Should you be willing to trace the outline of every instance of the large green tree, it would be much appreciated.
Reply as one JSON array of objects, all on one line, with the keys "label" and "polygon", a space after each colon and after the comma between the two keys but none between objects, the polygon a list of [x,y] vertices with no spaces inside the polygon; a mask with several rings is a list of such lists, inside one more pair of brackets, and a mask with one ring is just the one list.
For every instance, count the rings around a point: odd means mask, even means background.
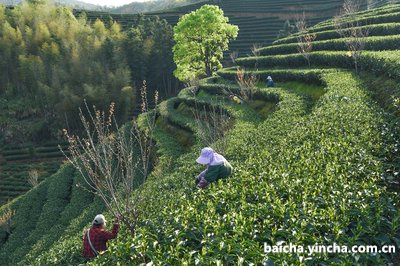
[{"label": "large green tree", "polygon": [[223,51],[228,49],[229,41],[236,38],[238,33],[239,28],[235,25],[228,24],[229,18],[225,17],[223,12],[218,6],[212,5],[204,5],[199,9],[181,17],[178,23],[174,28],[174,39],[176,43],[173,48],[174,58],[177,68],[174,73],[176,77],[182,81],[186,81],[205,76],[211,76],[213,72],[222,67],[220,61],[223,57]]}]

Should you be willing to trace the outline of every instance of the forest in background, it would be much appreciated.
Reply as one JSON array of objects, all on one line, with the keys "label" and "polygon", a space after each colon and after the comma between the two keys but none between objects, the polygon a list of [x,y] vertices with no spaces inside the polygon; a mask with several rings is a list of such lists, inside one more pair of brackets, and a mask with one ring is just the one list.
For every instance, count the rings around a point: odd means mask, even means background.
[{"label": "forest in background", "polygon": [[[104,11],[119,14],[145,13],[147,12],[158,11],[166,9],[169,9],[199,2],[203,2],[205,0],[155,0],[144,2],[133,2],[120,6],[115,7],[103,6],[92,4],[87,3],[82,1],[72,0],[54,0],[55,3],[71,7],[76,9],[80,9],[96,11]],[[23,2],[23,0],[0,0],[0,4],[8,6],[14,6],[19,4]],[[112,6],[112,3],[109,4]]]},{"label": "forest in background", "polygon": [[56,6],[45,1],[36,1],[30,0],[11,9],[0,5],[0,86],[1,108],[0,123],[0,141],[4,144],[33,141],[34,142],[62,138],[62,129],[67,127],[72,131],[80,130],[77,121],[78,107],[83,105],[85,98],[89,106],[94,105],[105,110],[112,100],[119,107],[116,111],[117,119],[122,123],[126,121],[135,107],[135,95],[145,79],[150,93],[158,89],[163,97],[173,94],[178,84],[172,74],[175,67],[173,62],[171,49],[173,44],[172,29],[164,20],[140,16],[134,26],[123,32],[119,24],[111,20],[104,22],[97,20],[91,25],[84,14],[76,18],[70,8]]}]

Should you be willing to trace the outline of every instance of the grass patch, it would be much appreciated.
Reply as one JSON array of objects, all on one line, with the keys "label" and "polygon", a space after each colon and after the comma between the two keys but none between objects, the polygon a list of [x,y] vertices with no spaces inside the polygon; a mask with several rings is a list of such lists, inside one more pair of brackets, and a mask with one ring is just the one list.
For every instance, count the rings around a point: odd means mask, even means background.
[{"label": "grass patch", "polygon": [[168,122],[166,118],[160,117],[158,119],[157,117],[156,125],[162,130],[163,130],[169,134],[173,135],[178,142],[185,148],[185,150],[192,146],[194,143],[194,138],[193,133],[183,128],[173,125],[169,122]]},{"label": "grass patch", "polygon": [[266,119],[269,115],[275,111],[276,107],[276,103],[263,101],[264,100],[253,100],[248,103],[250,107],[257,111],[261,118]]},{"label": "grass patch", "polygon": [[279,82],[278,86],[284,88],[301,95],[309,96],[314,103],[318,101],[325,93],[326,92],[323,86],[312,84],[307,84],[302,82],[294,81],[290,81],[286,82]]}]

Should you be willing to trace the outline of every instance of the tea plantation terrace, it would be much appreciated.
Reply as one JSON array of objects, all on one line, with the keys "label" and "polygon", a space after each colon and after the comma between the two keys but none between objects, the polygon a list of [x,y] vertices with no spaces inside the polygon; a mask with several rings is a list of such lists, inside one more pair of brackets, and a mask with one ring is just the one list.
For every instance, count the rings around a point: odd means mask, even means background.
[{"label": "tea plantation terrace", "polygon": [[[231,42],[229,51],[224,54],[224,63],[230,63],[229,54],[237,51],[239,56],[245,56],[251,54],[251,49],[254,44],[261,45],[266,45],[272,43],[276,38],[285,21],[289,19],[293,22],[298,15],[303,11],[305,11],[308,25],[313,25],[319,22],[330,18],[336,14],[342,5],[343,0],[331,0],[322,2],[313,0],[295,1],[291,0],[271,1],[251,0],[247,1],[241,0],[222,0],[218,1],[207,1],[160,12],[155,12],[144,14],[147,16],[158,16],[166,21],[173,26],[177,24],[180,16],[195,10],[206,3],[220,6],[224,11],[225,15],[229,17],[230,23],[240,26],[239,34],[237,39]],[[103,12],[89,11],[85,11],[88,19],[94,22],[97,19],[106,20],[110,17],[117,21],[126,29],[136,22],[138,14],[114,14]],[[76,10],[74,14],[79,15],[82,11]]]},{"label": "tea plantation terrace", "polygon": [[[0,205],[2,205],[31,189],[32,187],[28,180],[30,171],[37,171],[39,183],[56,172],[59,168],[62,161],[65,157],[60,151],[57,143],[49,142],[39,146],[31,145],[7,146],[3,147],[0,151]],[[61,147],[65,150],[67,150],[67,143],[61,143]]]},{"label": "tea plantation terrace", "polygon": [[[239,93],[239,88],[235,81],[236,71],[234,67],[220,70],[217,77],[202,80],[198,88],[183,89],[178,96],[161,103],[156,110],[159,126],[155,135],[159,162],[144,185],[144,198],[138,230],[134,237],[123,231],[106,253],[92,263],[97,265],[150,263],[178,265],[251,264],[263,264],[267,258],[263,250],[263,243],[291,242],[296,245],[322,244],[363,245],[398,245],[400,237],[399,179],[400,113],[398,103],[400,97],[399,50],[392,44],[388,45],[396,32],[396,26],[385,27],[384,33],[374,34],[381,39],[366,38],[369,49],[361,54],[361,73],[355,74],[353,63],[346,50],[333,49],[331,42],[341,42],[332,32],[332,21],[314,26],[313,31],[324,38],[316,41],[316,51],[311,54],[311,68],[302,56],[293,51],[291,37],[260,49],[261,56],[240,58],[235,62],[249,73],[258,74],[263,81],[270,74],[277,83],[275,88],[266,88],[264,82],[260,82],[254,99],[245,105],[238,105],[229,100],[226,92]],[[39,265],[56,264],[67,265],[83,263],[81,256],[82,233],[94,215],[105,210],[99,199],[86,192],[81,179],[74,169],[67,164],[32,190],[8,204],[16,211],[12,233],[8,235],[0,230],[0,260],[6,265]],[[193,119],[194,108],[199,105],[209,109],[214,106],[221,108],[231,122],[226,144],[222,139],[211,145],[225,148],[224,155],[231,161],[235,171],[231,178],[211,185],[207,190],[197,190],[194,186],[194,178],[202,168],[194,162],[203,145],[199,136],[199,126]],[[312,263],[324,265],[337,264],[385,265],[398,262],[398,258],[385,254],[321,254],[312,256]],[[398,23],[387,19],[400,5],[396,4],[361,13],[348,19],[361,20],[368,16],[372,24],[364,23],[372,28],[387,23]],[[267,255],[276,265],[304,263],[304,258],[279,253]],[[388,47],[389,51],[382,51],[378,44]]]}]

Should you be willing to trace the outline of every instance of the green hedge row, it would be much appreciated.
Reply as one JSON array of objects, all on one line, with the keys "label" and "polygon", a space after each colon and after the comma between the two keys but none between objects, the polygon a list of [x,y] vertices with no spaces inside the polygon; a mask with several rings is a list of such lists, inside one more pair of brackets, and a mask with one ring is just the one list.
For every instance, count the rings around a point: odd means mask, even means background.
[{"label": "green hedge row", "polygon": [[[98,206],[93,206],[93,194],[84,190],[85,187],[83,178],[75,173],[75,177],[72,186],[72,191],[70,196],[70,200],[63,210],[55,217],[50,219],[55,225],[49,228],[41,234],[38,232],[35,243],[29,247],[29,251],[25,257],[20,263],[22,265],[26,265],[34,263],[39,255],[47,251],[52,245],[56,243],[69,227],[71,223],[83,213],[89,205],[91,217],[85,217],[86,221],[82,219],[83,225],[89,224],[93,216],[101,212],[104,207],[101,202],[95,201]],[[59,202],[63,201],[62,194],[57,196]]]},{"label": "green hedge row", "polygon": [[[74,169],[69,165],[65,165],[55,174],[45,180],[28,192],[10,203],[11,208],[17,212],[13,220],[13,225],[11,234],[6,241],[3,229],[0,230],[0,261],[5,265],[15,265],[23,259],[26,254],[33,254],[38,255],[49,247],[64,233],[64,229],[69,225],[70,221],[80,214],[80,212],[90,204],[93,198],[92,194],[78,186],[78,179],[81,186],[84,182],[79,178],[74,180]],[[5,206],[1,206],[0,213],[5,210]]]},{"label": "green hedge row", "polygon": [[[5,164],[2,168],[3,171],[0,174],[0,183],[2,188],[0,191],[0,197],[3,197],[5,199],[12,199],[24,193],[29,190],[31,186],[28,182],[28,171],[31,169],[35,169],[39,170],[40,174],[38,178],[39,183],[56,172],[59,168],[60,162],[40,162],[42,163],[20,164],[15,163],[11,164]],[[6,202],[4,200],[0,200],[0,204],[4,204]]]},{"label": "green hedge row", "polygon": [[[54,147],[39,147],[35,148],[35,151],[39,153],[52,152],[58,152],[60,151],[58,147],[56,146],[52,146]],[[68,146],[60,146],[64,149],[68,149]]]},{"label": "green hedge row", "polygon": [[[321,77],[321,73],[325,70],[317,69],[260,69],[256,70],[252,69],[246,71],[258,75],[261,81],[265,83],[267,76],[272,76],[273,80],[278,82],[293,81],[299,81],[312,84],[319,85],[325,85]],[[237,74],[236,68],[227,68],[219,71],[218,74],[225,79],[235,81],[236,77],[236,72]],[[329,69],[326,71],[330,71]]]},{"label": "green hedge row", "polygon": [[[258,67],[266,68],[283,67],[303,67],[308,66],[306,59],[300,54],[291,54],[289,55],[266,56],[239,58],[235,60],[237,64],[242,67],[251,68],[258,64]],[[310,58],[311,64],[315,66],[332,67],[336,67],[353,68],[353,60],[351,57],[347,56],[345,52],[310,52]]]},{"label": "green hedge row", "polygon": [[[75,264],[79,264],[84,262],[82,255],[82,242],[84,231],[82,228],[89,227],[92,220],[95,215],[103,212],[105,209],[103,202],[97,197],[93,198],[92,194],[87,192],[88,189],[81,177],[78,175],[71,186],[72,192],[68,203],[56,219],[51,221],[53,225],[46,234],[40,236],[40,228],[36,230],[37,235],[31,239],[36,239],[31,247],[28,245],[24,248],[29,248],[29,253],[24,257],[20,257],[19,265],[39,265],[56,264],[67,265]],[[120,130],[128,132],[131,126],[128,122]],[[43,221],[45,221],[46,213],[43,213]],[[73,168],[69,164],[65,167]],[[57,200],[62,201],[62,196]],[[106,218],[112,220],[111,216]],[[57,257],[54,261],[53,256]],[[73,249],[73,254],[70,253]]]},{"label": "green hedge row", "polygon": [[[400,12],[395,12],[397,13],[392,13],[381,15],[376,16],[372,15],[367,17],[363,17],[354,19],[352,18],[348,21],[353,23],[349,25],[355,25],[362,26],[372,24],[376,24],[391,23],[400,22]],[[334,30],[335,26],[332,24],[328,25],[319,27],[313,27],[309,29],[309,32],[318,32],[330,30]]]},{"label": "green hedge row", "polygon": [[[368,36],[378,36],[395,35],[400,34],[400,23],[383,23],[385,24],[367,25],[359,27],[356,27],[357,29],[368,30]],[[325,31],[315,32],[316,37],[315,41],[321,41],[341,38],[340,34],[335,30],[327,30]],[[298,43],[298,35],[285,38],[279,39],[273,42],[274,45],[283,44],[294,43]]]},{"label": "green hedge row", "polygon": [[11,257],[18,258],[22,258],[27,253],[28,253],[34,243],[44,235],[55,225],[59,218],[60,214],[68,203],[69,203],[72,184],[74,176],[74,168],[70,165],[63,165],[57,173],[52,176],[51,183],[49,184],[46,203],[44,205],[37,222],[35,228],[23,242],[22,245],[14,250],[9,250]]},{"label": "green hedge row", "polygon": [[[266,258],[262,248],[264,242],[271,244],[281,241],[289,242],[299,245],[336,243],[349,246],[359,244],[393,245],[399,240],[398,223],[400,217],[398,196],[377,185],[380,179],[381,157],[374,152],[382,145],[381,132],[382,119],[379,109],[373,104],[352,73],[336,71],[322,75],[329,89],[312,112],[307,117],[305,104],[300,97],[278,88],[268,89],[281,95],[281,101],[276,112],[259,125],[238,119],[230,135],[231,142],[225,155],[235,166],[235,174],[230,178],[212,185],[206,190],[198,191],[193,187],[192,180],[201,168],[194,163],[199,151],[194,150],[178,160],[178,167],[167,174],[160,180],[153,180],[147,184],[145,215],[141,221],[137,234],[133,237],[124,234],[112,243],[105,255],[98,258],[92,265],[106,265],[118,262],[122,264],[135,264],[144,263],[180,265],[185,264],[262,264]],[[313,264],[388,264],[390,259],[381,254],[360,254],[356,257],[351,254],[319,254],[312,257]],[[269,254],[269,259],[278,264],[299,264],[302,259],[289,253]]]},{"label": "green hedge row", "polygon": [[[193,163],[198,154],[199,150],[194,150],[178,162],[179,167],[173,171],[162,180],[155,180],[148,184],[149,191],[155,191],[147,195],[151,196],[147,205],[145,221],[143,227],[134,239],[124,238],[111,247],[112,251],[95,264],[106,264],[116,259],[123,263],[139,263],[139,256],[144,263],[152,260],[154,264],[162,263],[172,264],[193,263],[196,258],[200,264],[215,264],[218,255],[209,253],[203,256],[203,250],[209,247],[208,241],[199,247],[194,243],[194,253],[190,252],[188,245],[197,238],[197,234],[216,232],[211,229],[220,222],[215,222],[210,215],[216,210],[212,207],[215,200],[224,199],[224,205],[231,201],[236,201],[235,192],[228,197],[215,197],[215,191],[230,184],[219,184],[211,187],[211,191],[197,192],[193,189],[192,179],[200,169],[197,165]],[[233,104],[232,108],[237,108],[236,112],[232,111],[237,122],[228,137],[233,141],[237,139],[251,141],[251,133],[255,132],[258,121],[252,112],[247,112],[248,115],[242,116],[243,108]],[[280,112],[287,111],[294,119],[297,113],[303,113],[301,101],[284,97],[285,101],[281,105]],[[228,158],[234,157],[238,158],[247,151],[254,149],[254,145],[240,145],[240,152],[231,146]],[[189,205],[194,219],[186,220],[188,213],[186,209]],[[156,202],[165,202],[162,208]],[[211,207],[211,211],[205,211],[205,206]],[[236,176],[232,177],[231,182],[240,177]],[[201,236],[196,242],[200,244]],[[193,209],[198,203],[202,204]],[[149,244],[157,241],[155,245]],[[137,253],[143,253],[142,257]],[[179,244],[182,239],[183,245]],[[170,197],[171,193],[175,197]],[[188,261],[188,257],[193,259]]]},{"label": "green hedge row", "polygon": [[[83,210],[79,209],[78,216],[64,224],[57,233],[56,238],[54,236],[48,235],[41,239],[37,243],[33,248],[32,252],[25,257],[19,264],[22,265],[35,265],[39,266],[44,265],[75,265],[84,264],[85,262],[82,255],[82,243],[85,230],[90,227],[91,222],[96,215],[104,212],[105,208],[103,202],[97,197],[95,197],[92,203],[85,206]],[[44,248],[47,244],[51,244],[52,241],[54,243],[48,248]],[[106,213],[105,214],[107,220],[112,220],[112,217],[108,217]],[[42,251],[42,240],[45,241]],[[123,231],[119,235],[127,233]],[[41,253],[39,256],[35,255]]]},{"label": "green hedge row", "polygon": [[[400,35],[393,35],[389,36],[382,36],[364,37],[364,50],[374,51],[391,50],[400,50]],[[337,39],[322,41],[316,41],[312,43],[312,51],[348,51],[347,42],[350,40],[346,38]],[[259,49],[260,54],[261,56],[270,55],[289,54],[298,52],[298,43],[292,43],[290,44],[284,44],[271,46]],[[400,25],[399,28],[399,33],[400,31]]]},{"label": "green hedge row", "polygon": [[[93,217],[86,214],[86,222],[81,223],[80,227],[76,225],[78,220],[82,221],[83,217],[78,217],[64,232],[60,239],[47,251],[43,253],[38,257],[35,255],[40,253],[42,249],[37,250],[34,252],[30,252],[26,258],[20,262],[22,266],[25,263],[36,265],[51,264],[57,263],[58,264],[74,264],[82,262],[81,250],[82,240],[82,226],[87,224],[88,219]],[[176,146],[176,142],[173,138],[173,136],[169,136],[160,130],[156,130],[155,135],[155,139],[158,145],[160,145],[169,151],[167,152],[161,150],[162,158],[160,158],[161,164],[165,164],[167,168],[166,170],[171,167],[171,163],[167,161],[165,157],[169,156],[175,159],[181,155],[180,151],[173,147],[172,151],[168,149],[168,146],[172,145]],[[160,106],[161,114],[164,115],[174,115],[174,105],[176,105],[176,101],[172,101],[167,104]],[[41,246],[41,240],[35,246]],[[183,99],[174,99],[180,101],[187,100],[182,98]],[[88,208],[81,216],[87,212],[91,208]],[[170,144],[163,142],[168,140]],[[125,234],[128,232],[121,232],[121,234]],[[175,120],[178,122],[179,118]],[[94,215],[96,213],[90,212]]]},{"label": "green hedge row", "polygon": [[14,161],[21,160],[29,159],[32,157],[28,154],[20,154],[16,155],[12,155],[6,156],[3,157],[7,159],[6,160],[10,161]]},{"label": "green hedge row", "polygon": [[[384,51],[378,52],[364,51],[361,55],[359,62],[360,68],[370,71],[378,75],[384,75],[388,77],[392,77],[397,79],[400,78],[400,69],[399,65],[400,51]],[[308,64],[304,57],[300,54],[290,54],[288,55],[270,56],[258,57],[240,58],[236,60],[239,65],[245,67],[253,67],[257,62],[260,67],[268,68],[279,67],[293,67],[291,66],[304,67],[308,65]],[[354,62],[351,56],[346,52],[332,52],[314,52],[310,53],[310,61],[313,66],[325,67],[354,68]]]},{"label": "green hedge row", "polygon": [[[396,4],[397,5],[382,6],[384,7],[375,8],[371,10],[366,10],[358,12],[355,14],[349,15],[346,20],[352,20],[355,18],[363,18],[372,17],[393,13],[400,12],[400,5]],[[321,26],[332,25],[334,21],[332,20],[334,19],[328,19],[315,25],[315,29]]]},{"label": "green hedge row", "polygon": [[[48,189],[50,182],[50,178],[49,178],[31,190],[23,196],[13,201],[9,205],[3,205],[0,209],[0,213],[2,213],[6,206],[10,206],[16,213],[13,220],[12,232],[5,243],[0,243],[0,260],[5,265],[11,265],[20,258],[10,256],[14,250],[21,246],[24,241],[29,235],[32,230],[34,230],[44,204],[45,204]],[[4,231],[1,228],[0,231]]]},{"label": "green hedge row", "polygon": [[182,100],[176,97],[175,97],[161,103],[158,110],[161,116],[165,117],[169,122],[192,132],[196,132],[196,126],[195,121],[191,118],[183,115],[179,113],[176,109]]}]

